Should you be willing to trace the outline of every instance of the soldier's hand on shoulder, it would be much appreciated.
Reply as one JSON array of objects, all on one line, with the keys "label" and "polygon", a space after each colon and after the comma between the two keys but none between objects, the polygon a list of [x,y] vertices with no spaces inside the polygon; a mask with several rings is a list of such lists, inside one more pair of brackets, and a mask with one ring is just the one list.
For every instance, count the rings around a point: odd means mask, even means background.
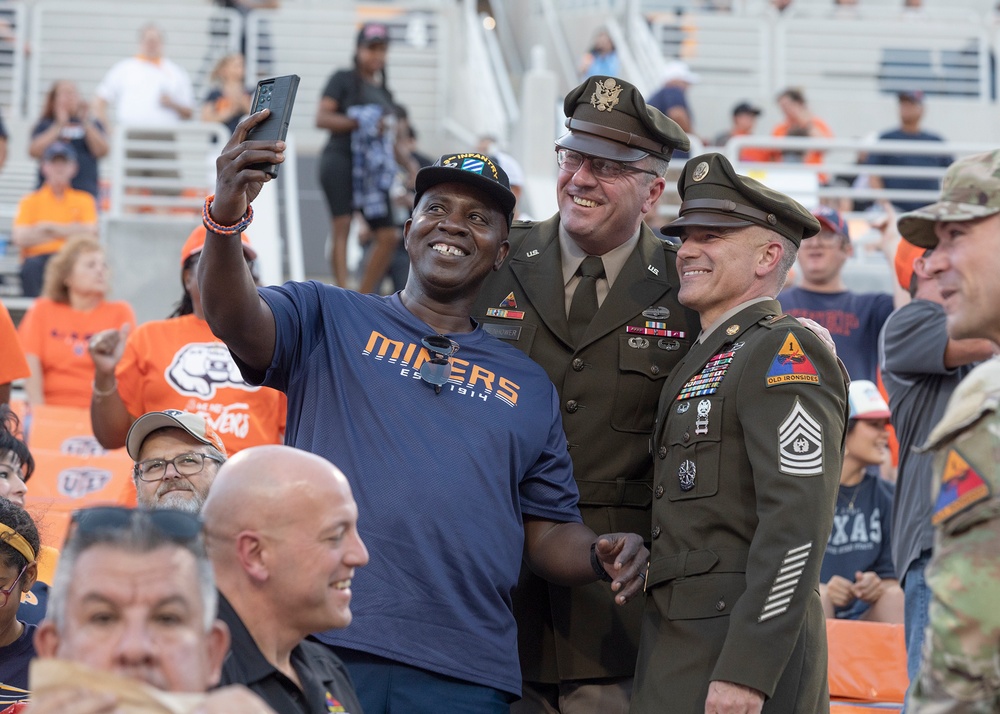
[{"label": "soldier's hand on shoulder", "polygon": [[831,352],[835,357],[837,354],[837,350],[831,334],[828,329],[811,319],[804,317],[796,317],[800,324],[812,331]]}]

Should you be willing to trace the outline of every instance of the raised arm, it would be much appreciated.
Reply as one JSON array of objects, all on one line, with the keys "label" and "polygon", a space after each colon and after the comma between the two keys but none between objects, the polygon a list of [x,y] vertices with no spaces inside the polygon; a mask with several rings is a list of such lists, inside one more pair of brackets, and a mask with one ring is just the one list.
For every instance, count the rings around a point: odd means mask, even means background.
[{"label": "raised arm", "polygon": [[[246,366],[262,374],[270,364],[275,346],[275,325],[271,310],[258,294],[253,278],[244,258],[239,234],[223,235],[209,229],[205,247],[198,266],[198,281],[205,318],[212,330]],[[222,226],[232,226],[241,222],[249,207],[269,177],[261,170],[253,168],[254,164],[277,164],[282,162],[285,143],[280,141],[246,141],[247,131],[268,117],[269,110],[263,110],[242,120],[217,160],[217,179],[215,196],[208,210],[211,220]]]},{"label": "raised arm", "polygon": [[121,361],[131,327],[127,324],[118,329],[111,328],[97,333],[92,337],[87,347],[95,366],[95,374],[90,408],[92,429],[96,439],[106,449],[120,448],[125,445],[127,433],[136,417],[130,414],[118,391],[118,382],[116,376],[116,366]]}]

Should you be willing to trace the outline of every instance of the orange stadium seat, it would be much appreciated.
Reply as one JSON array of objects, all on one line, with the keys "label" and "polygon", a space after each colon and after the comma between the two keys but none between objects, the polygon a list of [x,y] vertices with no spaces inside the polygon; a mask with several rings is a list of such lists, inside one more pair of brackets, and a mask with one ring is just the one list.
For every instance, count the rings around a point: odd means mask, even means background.
[{"label": "orange stadium seat", "polygon": [[41,405],[31,408],[31,419],[27,442],[37,465],[29,484],[26,506],[38,523],[42,544],[61,549],[72,511],[99,504],[136,505],[135,490],[131,475],[132,463],[124,449],[105,450],[97,442],[90,425],[89,409]]},{"label": "orange stadium seat", "polygon": [[843,620],[827,620],[829,659],[829,681],[831,701],[831,714],[871,714],[877,711],[900,712],[908,685],[904,625]]}]

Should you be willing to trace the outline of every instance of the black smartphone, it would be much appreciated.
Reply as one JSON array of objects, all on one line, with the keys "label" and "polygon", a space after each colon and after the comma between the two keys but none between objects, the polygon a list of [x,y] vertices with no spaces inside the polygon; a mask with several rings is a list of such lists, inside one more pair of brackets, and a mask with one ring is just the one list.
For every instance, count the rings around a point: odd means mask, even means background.
[{"label": "black smartphone", "polygon": [[[265,121],[252,128],[247,135],[247,140],[282,140],[286,138],[293,105],[300,78],[296,75],[286,75],[262,80],[258,82],[251,107],[251,114],[267,108],[271,112]],[[265,171],[272,178],[277,178],[279,165],[267,164],[259,164],[251,167]]]}]

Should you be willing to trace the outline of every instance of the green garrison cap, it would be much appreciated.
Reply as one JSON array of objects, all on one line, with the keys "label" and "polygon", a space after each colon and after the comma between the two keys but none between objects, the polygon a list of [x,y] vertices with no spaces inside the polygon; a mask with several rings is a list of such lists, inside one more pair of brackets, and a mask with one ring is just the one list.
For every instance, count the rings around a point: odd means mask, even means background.
[{"label": "green garrison cap", "polygon": [[902,236],[912,243],[923,248],[935,248],[938,242],[933,226],[938,222],[961,222],[990,216],[1000,212],[1000,150],[971,156],[953,162],[943,177],[940,201],[901,215],[898,219],[897,226]]},{"label": "green garrison cap", "polygon": [[555,141],[557,146],[589,155],[625,162],[638,161],[649,154],[669,161],[674,150],[690,150],[690,140],[678,124],[647,104],[638,89],[629,83],[613,77],[592,76],[567,94],[564,101],[565,124],[570,131]]},{"label": "green garrison cap", "polygon": [[806,238],[816,235],[820,230],[820,224],[810,211],[788,196],[773,190],[753,179],[738,174],[725,156],[717,153],[710,153],[689,159],[678,182],[678,191],[682,199],[678,218],[661,229],[666,235],[680,235],[685,226],[697,226],[729,228],[759,225],[772,230],[789,239],[797,246]]}]

